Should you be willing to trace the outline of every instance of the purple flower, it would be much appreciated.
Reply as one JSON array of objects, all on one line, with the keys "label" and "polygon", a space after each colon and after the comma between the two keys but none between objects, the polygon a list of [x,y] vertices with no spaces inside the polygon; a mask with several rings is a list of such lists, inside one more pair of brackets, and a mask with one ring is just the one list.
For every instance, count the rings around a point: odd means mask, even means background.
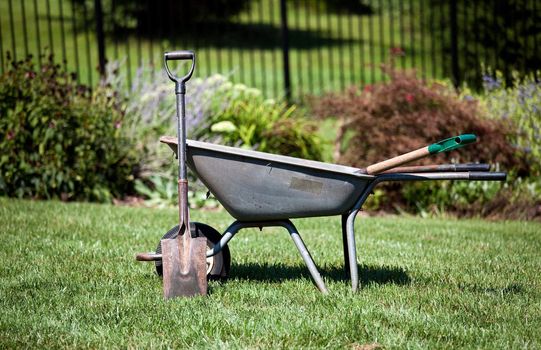
[{"label": "purple flower", "polygon": [[484,88],[488,91],[491,91],[497,89],[501,87],[501,82],[499,79],[495,79],[495,78],[489,75],[483,75],[483,84]]}]

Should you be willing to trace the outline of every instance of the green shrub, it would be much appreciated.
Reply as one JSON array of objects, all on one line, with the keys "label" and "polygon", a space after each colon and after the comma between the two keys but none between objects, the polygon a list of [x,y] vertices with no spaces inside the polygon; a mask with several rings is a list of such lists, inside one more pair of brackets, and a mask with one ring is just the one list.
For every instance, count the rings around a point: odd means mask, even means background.
[{"label": "green shrub", "polygon": [[123,130],[123,115],[116,104],[113,91],[101,87],[92,91],[87,87],[80,85],[58,65],[54,64],[52,56],[37,69],[30,57],[24,61],[12,62],[8,55],[9,68],[0,78],[0,195],[37,198],[60,198],[64,200],[86,200],[109,201],[115,196],[121,196],[133,190],[134,172],[137,166],[137,159],[133,153],[131,141],[125,137]]},{"label": "green shrub", "polygon": [[[117,103],[121,104],[121,108],[124,114],[123,127],[125,135],[129,138],[139,158],[139,177],[147,178],[158,173],[170,173],[175,168],[171,158],[169,148],[159,143],[159,136],[174,133],[176,124],[175,119],[176,107],[175,103],[174,86],[164,74],[156,75],[154,70],[139,68],[137,74],[134,78],[130,87],[126,85],[127,80],[125,72],[119,73],[120,62],[112,62],[107,65],[106,79],[104,83],[110,90],[115,91]],[[189,130],[192,118],[187,118]]]},{"label": "green shrub", "polygon": [[[195,78],[187,82],[186,110],[187,137],[198,140],[255,149],[261,151],[313,159],[320,159],[321,155],[320,139],[317,135],[315,125],[309,122],[296,106],[288,107],[285,103],[263,98],[261,91],[241,84],[234,84],[223,75],[214,75],[205,79]],[[109,72],[107,83],[114,91],[119,91],[126,117],[125,123],[127,131],[136,144],[135,148],[141,156],[141,172],[144,178],[157,173],[170,173],[175,171],[175,167],[171,167],[170,149],[157,142],[161,135],[176,135],[176,111],[174,85],[165,74],[155,75],[152,71],[142,68],[129,89],[125,88],[123,75],[116,73],[118,64],[111,64],[108,68]]]},{"label": "green shrub", "polygon": [[269,99],[265,100],[259,90],[248,88],[240,84],[226,84],[222,91],[225,95],[227,103],[221,103],[222,110],[216,110],[214,115],[210,117],[211,124],[210,128],[200,130],[199,135],[207,137],[219,136],[223,144],[256,149],[260,151],[316,160],[321,160],[321,141],[316,132],[316,126],[303,117],[296,105],[289,106],[285,103]]},{"label": "green shrub", "polygon": [[477,204],[482,207],[491,202],[498,194],[505,184],[499,182],[481,181],[480,182],[460,181],[453,182],[449,181],[444,181],[437,184],[425,182],[415,182],[403,186],[401,193],[405,200],[405,204],[410,211],[417,212],[424,216],[430,213],[436,213],[451,210],[455,211],[459,210],[467,212],[473,204]]},{"label": "green shrub", "polygon": [[[261,151],[313,159],[321,159],[321,143],[315,125],[307,120],[300,109],[274,100],[264,99],[260,90],[233,83],[226,77],[221,75],[214,75],[205,79],[195,78],[187,82],[186,107],[187,136],[192,139],[254,149]],[[149,199],[148,205],[166,205],[174,200],[162,182],[167,181],[175,182],[177,168],[175,159],[171,155],[170,149],[157,141],[161,135],[176,135],[176,111],[174,85],[165,74],[156,74],[152,70],[140,68],[131,86],[126,88],[124,75],[118,73],[119,63],[108,64],[108,77],[106,83],[112,90],[120,92],[118,98],[122,103],[125,114],[124,124],[126,132],[134,142],[134,148],[140,156],[140,171],[141,179],[137,183],[137,191]],[[215,205],[212,201],[205,201],[206,191],[202,184],[192,181],[190,187],[194,190],[191,202]],[[158,193],[150,196],[150,190]]]},{"label": "green shrub", "polygon": [[537,81],[533,75],[530,75],[520,79],[516,73],[509,87],[504,87],[502,74],[497,72],[495,77],[485,76],[484,81],[485,93],[479,96],[480,101],[487,111],[489,116],[498,120],[509,120],[513,122],[517,128],[517,132],[509,136],[511,141],[525,154],[530,165],[530,173],[523,175],[537,177],[541,176],[541,83]]},{"label": "green shrub", "polygon": [[420,182],[412,183],[402,187],[401,193],[406,202],[402,203],[402,209],[417,213],[423,216],[427,216],[449,212],[460,216],[473,217],[479,216],[500,219],[539,220],[541,216],[541,182],[535,178],[520,178],[511,173],[505,183],[482,181],[471,182],[463,181],[445,181],[437,183]]}]

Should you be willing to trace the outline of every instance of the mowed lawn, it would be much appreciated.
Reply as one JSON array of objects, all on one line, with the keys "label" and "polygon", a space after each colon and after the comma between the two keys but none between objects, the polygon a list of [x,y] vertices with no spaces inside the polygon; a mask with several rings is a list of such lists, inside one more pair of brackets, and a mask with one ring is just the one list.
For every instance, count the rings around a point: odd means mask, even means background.
[{"label": "mowed lawn", "polygon": [[[409,217],[359,218],[356,226],[363,287],[357,294],[352,293],[342,273],[342,250],[339,218],[316,218],[295,221],[330,289],[329,296],[321,295],[313,285],[299,255],[285,229],[243,230],[231,242],[232,266],[230,279],[226,283],[211,282],[208,297],[163,301],[161,282],[151,265],[134,261],[135,252],[152,250],[163,233],[176,223],[176,210],[120,207],[107,205],[25,201],[0,198],[0,280],[0,348],[253,348],[466,348],[541,348],[541,224],[528,222],[489,222],[480,220],[424,219]],[[193,210],[192,218],[223,230],[232,220],[226,212],[205,212]]]}]

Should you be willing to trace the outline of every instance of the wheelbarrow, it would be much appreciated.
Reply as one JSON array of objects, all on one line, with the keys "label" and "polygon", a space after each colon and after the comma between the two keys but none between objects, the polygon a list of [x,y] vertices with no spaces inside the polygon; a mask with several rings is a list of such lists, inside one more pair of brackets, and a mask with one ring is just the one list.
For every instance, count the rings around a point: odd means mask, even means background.
[{"label": "wheelbarrow", "polygon": [[[364,169],[320,162],[191,140],[186,140],[186,164],[235,220],[229,226],[221,235],[210,226],[199,223],[191,223],[190,230],[207,238],[207,278],[225,278],[229,275],[230,262],[229,241],[243,228],[283,227],[288,231],[303,259],[317,288],[324,293],[329,292],[309,252],[291,219],[328,216],[341,216],[344,263],[345,273],[350,276],[353,292],[359,289],[359,278],[355,240],[355,219],[362,206],[378,184],[386,182],[453,180],[476,181],[506,181],[506,172],[491,172],[488,164],[452,164],[397,167],[430,154],[451,150],[475,141],[475,135],[460,135],[376,164]],[[162,275],[161,248],[159,242],[156,252],[137,254],[137,261],[155,261],[157,275]],[[173,152],[178,153],[178,138],[163,136],[159,140],[170,147]],[[178,231],[177,226],[165,234],[164,238],[173,238]]]}]

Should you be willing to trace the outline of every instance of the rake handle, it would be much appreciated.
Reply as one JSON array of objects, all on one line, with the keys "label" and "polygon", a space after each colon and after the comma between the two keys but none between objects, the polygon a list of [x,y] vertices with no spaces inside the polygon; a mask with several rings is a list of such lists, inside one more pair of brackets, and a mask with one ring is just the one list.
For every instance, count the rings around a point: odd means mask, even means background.
[{"label": "rake handle", "polygon": [[370,175],[374,175],[399,166],[425,157],[431,154],[441,153],[456,149],[476,141],[476,136],[473,134],[465,134],[449,138],[448,138],[432,144],[396,157],[366,167],[365,172]]},{"label": "rake handle", "polygon": [[377,174],[389,169],[417,160],[429,155],[430,153],[427,146],[420,149],[412,151],[407,153],[384,161],[371,165],[366,168],[366,173],[372,175]]}]

